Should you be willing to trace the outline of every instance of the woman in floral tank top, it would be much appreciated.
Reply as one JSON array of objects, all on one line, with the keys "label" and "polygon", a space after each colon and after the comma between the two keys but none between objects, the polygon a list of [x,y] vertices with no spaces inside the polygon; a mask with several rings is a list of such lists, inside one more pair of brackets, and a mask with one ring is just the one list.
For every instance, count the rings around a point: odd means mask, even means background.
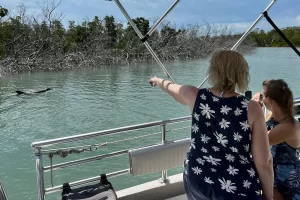
[{"label": "woman in floral tank top", "polygon": [[270,152],[266,127],[264,123],[264,116],[259,104],[235,92],[237,88],[239,92],[243,92],[247,89],[249,81],[249,69],[246,61],[241,54],[235,51],[227,50],[215,51],[211,59],[209,68],[210,80],[213,87],[204,89],[199,89],[192,86],[182,86],[163,79],[155,77],[148,81],[152,86],[157,85],[164,91],[170,95],[178,102],[189,107],[192,113],[191,140],[191,144],[185,161],[184,178],[184,183],[187,196],[189,200],[222,200],[247,199],[251,200],[260,199],[272,199],[273,193],[273,180],[272,157]]}]

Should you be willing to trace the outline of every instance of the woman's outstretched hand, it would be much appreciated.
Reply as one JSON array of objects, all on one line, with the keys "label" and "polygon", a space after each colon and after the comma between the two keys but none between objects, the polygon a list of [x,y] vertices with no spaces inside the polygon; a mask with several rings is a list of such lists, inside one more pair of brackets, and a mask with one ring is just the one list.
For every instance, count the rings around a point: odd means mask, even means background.
[{"label": "woman's outstretched hand", "polygon": [[158,84],[156,83],[157,77],[156,76],[152,78],[148,81],[151,86],[155,86]]}]

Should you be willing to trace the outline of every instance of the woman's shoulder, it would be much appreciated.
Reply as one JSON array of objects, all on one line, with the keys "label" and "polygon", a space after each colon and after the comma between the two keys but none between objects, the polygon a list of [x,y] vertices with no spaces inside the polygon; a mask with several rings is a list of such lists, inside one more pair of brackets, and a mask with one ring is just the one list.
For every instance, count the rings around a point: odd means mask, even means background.
[{"label": "woman's shoulder", "polygon": [[295,119],[294,123],[290,122],[288,123],[284,123],[281,125],[285,125],[286,128],[292,131],[296,134],[298,134],[296,135],[300,134],[300,123],[299,121]]},{"label": "woman's shoulder", "polygon": [[[251,125],[255,122],[261,121],[259,120],[265,121],[264,115],[261,107],[258,102],[257,102],[253,100],[248,100],[248,121],[251,126],[253,126]],[[261,124],[264,125],[264,123]]]},{"label": "woman's shoulder", "polygon": [[245,96],[244,100],[248,102],[248,110],[253,112],[253,113],[262,112],[262,109],[258,102],[257,102],[253,100],[248,100]]},{"label": "woman's shoulder", "polygon": [[270,130],[272,132],[276,132],[285,135],[294,135],[298,133],[300,133],[300,126],[299,122],[291,123],[293,122],[285,122],[279,123],[275,121],[273,117],[272,117],[267,125],[268,127],[268,125],[272,126],[273,125]]},{"label": "woman's shoulder", "polygon": [[300,123],[296,118],[295,120],[295,127],[298,132],[300,132]]}]

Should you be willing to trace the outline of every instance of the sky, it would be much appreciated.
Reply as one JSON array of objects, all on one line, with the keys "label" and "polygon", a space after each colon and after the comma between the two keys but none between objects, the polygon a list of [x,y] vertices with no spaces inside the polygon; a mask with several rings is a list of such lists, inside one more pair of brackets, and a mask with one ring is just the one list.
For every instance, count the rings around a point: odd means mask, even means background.
[{"label": "sky", "polygon": [[[174,9],[165,19],[176,23],[177,26],[197,23],[202,24],[206,23],[218,25],[229,25],[234,27],[234,31],[238,32],[242,32],[248,29],[249,27],[270,3],[272,0],[181,0]],[[61,0],[61,3],[55,11],[64,13],[62,21],[67,27],[68,21],[72,20],[79,24],[86,19],[92,20],[94,16],[103,17],[107,15],[113,15],[117,21],[126,24],[126,20],[114,1],[98,0]],[[140,17],[144,17],[151,20],[161,16],[172,4],[175,0],[119,0],[127,11],[131,18]],[[295,26],[300,26],[300,0],[278,0],[269,12],[269,16],[272,18],[276,25],[280,27]],[[36,0],[1,0],[0,5],[15,11],[18,4],[22,3],[28,8],[27,12],[37,16],[41,11],[39,4],[50,1],[59,2],[59,0],[39,0],[39,2]],[[273,29],[264,18],[256,27],[267,30]]]}]

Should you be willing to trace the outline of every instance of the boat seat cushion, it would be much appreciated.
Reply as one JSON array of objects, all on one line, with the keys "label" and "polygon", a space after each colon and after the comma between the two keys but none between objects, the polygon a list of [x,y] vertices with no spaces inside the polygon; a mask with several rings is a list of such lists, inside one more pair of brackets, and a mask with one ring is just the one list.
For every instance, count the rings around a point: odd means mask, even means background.
[{"label": "boat seat cushion", "polygon": [[188,139],[179,140],[164,144],[153,145],[153,146],[134,149],[129,151],[130,169],[130,173],[134,176],[147,174],[152,173],[159,172],[163,170],[169,169],[181,166],[183,166],[184,160],[191,141],[189,137]]}]

